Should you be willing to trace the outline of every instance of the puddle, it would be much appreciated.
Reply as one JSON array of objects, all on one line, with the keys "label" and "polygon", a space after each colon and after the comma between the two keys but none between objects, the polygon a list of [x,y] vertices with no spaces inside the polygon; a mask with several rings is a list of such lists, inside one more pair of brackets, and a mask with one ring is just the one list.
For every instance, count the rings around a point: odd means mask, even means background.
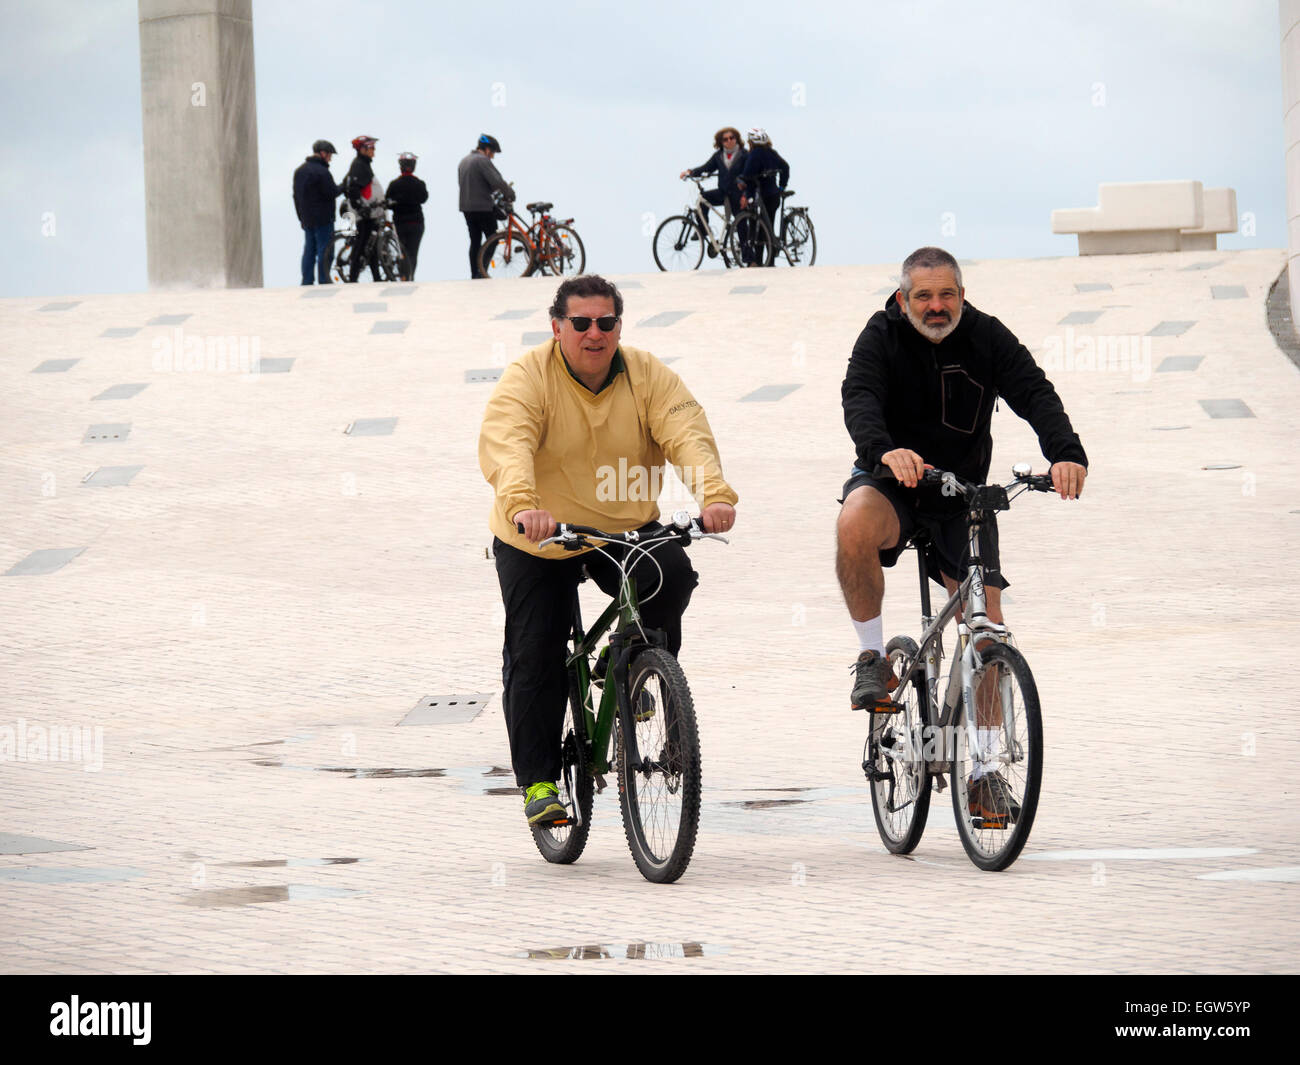
[{"label": "puddle", "polygon": [[230,867],[259,868],[288,867],[313,867],[348,864],[354,864],[363,860],[352,857],[344,858],[294,858],[221,863]]},{"label": "puddle", "polygon": [[520,788],[501,786],[500,778],[513,778],[513,771],[505,766],[481,766],[449,767],[445,772],[447,777],[457,781],[461,792],[474,795],[511,796],[518,798],[521,794]]},{"label": "puddle", "polygon": [[200,750],[193,753],[207,753],[244,750],[265,746],[285,745],[285,744],[305,742],[315,738],[315,733],[300,733],[288,738],[268,741],[260,741],[252,743]]},{"label": "puddle", "polygon": [[132,868],[23,867],[0,870],[0,880],[38,884],[102,883],[132,879],[145,875],[143,870]]},{"label": "puddle", "polygon": [[305,901],[352,897],[366,893],[362,891],[328,886],[292,885],[265,885],[201,891],[193,893],[184,900],[186,905],[209,908],[234,907],[265,903],[292,901]]},{"label": "puddle", "polygon": [[259,759],[253,761],[253,765],[282,768],[297,771],[311,771],[342,774],[354,779],[368,779],[417,778],[440,777],[446,775],[446,770],[439,768],[374,768],[297,765],[274,759]]},{"label": "puddle", "polygon": [[733,801],[725,802],[721,805],[732,807],[738,807],[748,809],[763,809],[807,803],[814,800],[801,799],[778,799]]},{"label": "puddle", "polygon": [[715,957],[728,952],[728,947],[692,942],[677,943],[669,942],[642,942],[623,944],[599,944],[524,951],[512,956],[536,960],[589,960],[612,959],[653,960],[680,958]]}]

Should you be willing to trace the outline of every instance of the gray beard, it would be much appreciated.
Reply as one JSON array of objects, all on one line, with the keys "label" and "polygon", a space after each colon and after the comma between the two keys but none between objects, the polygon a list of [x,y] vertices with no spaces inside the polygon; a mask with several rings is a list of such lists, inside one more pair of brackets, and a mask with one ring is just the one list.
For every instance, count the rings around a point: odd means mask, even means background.
[{"label": "gray beard", "polygon": [[934,325],[926,324],[922,318],[914,313],[909,306],[907,310],[907,317],[916,330],[927,339],[935,343],[941,342],[955,330],[960,321],[962,311],[960,306],[951,321],[940,325]]}]

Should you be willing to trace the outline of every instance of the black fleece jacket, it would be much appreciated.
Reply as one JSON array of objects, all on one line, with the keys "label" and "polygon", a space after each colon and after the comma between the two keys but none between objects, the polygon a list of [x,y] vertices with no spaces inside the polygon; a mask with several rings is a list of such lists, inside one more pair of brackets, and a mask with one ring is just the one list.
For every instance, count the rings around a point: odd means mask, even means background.
[{"label": "black fleece jacket", "polygon": [[1087,466],[1087,457],[1052,384],[1017,338],[998,320],[965,301],[957,329],[937,345],[917,332],[898,304],[894,294],[889,297],[885,309],[873,315],[856,341],[842,388],[845,422],[856,449],[856,466],[871,473],[885,453],[899,447],[915,451],[925,462],[980,484],[988,475],[992,446],[990,425],[996,399],[1001,396],[1036,432],[1042,452],[1050,462],[1071,461]]}]

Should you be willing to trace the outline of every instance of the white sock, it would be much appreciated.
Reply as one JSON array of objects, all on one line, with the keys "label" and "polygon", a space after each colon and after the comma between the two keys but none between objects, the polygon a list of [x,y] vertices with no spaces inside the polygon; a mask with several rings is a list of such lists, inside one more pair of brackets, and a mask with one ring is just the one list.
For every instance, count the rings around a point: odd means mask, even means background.
[{"label": "white sock", "polygon": [[977,780],[987,773],[991,773],[997,770],[998,766],[997,756],[999,752],[1002,729],[998,727],[977,727],[977,740],[979,748],[973,759],[972,779]]},{"label": "white sock", "polygon": [[882,615],[866,621],[852,621],[858,636],[861,651],[876,650],[880,655],[884,656],[883,624]]}]

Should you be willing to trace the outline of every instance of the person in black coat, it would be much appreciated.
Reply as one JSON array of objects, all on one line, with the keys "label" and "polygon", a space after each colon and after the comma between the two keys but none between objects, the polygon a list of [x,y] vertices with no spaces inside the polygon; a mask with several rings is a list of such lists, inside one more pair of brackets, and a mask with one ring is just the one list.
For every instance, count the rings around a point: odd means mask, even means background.
[{"label": "person in black coat", "polygon": [[724,127],[715,133],[714,144],[716,151],[703,165],[681,172],[679,178],[696,177],[717,172],[718,186],[714,189],[704,190],[702,195],[711,205],[720,206],[726,199],[730,204],[733,214],[740,211],[740,193],[735,184],[744,167],[748,153],[741,143],[740,132],[733,127]]},{"label": "person in black coat", "polygon": [[[370,187],[374,179],[372,164],[377,138],[363,135],[352,140],[352,145],[357,152],[344,182],[344,192],[356,215],[356,236],[349,271],[349,282],[357,282],[365,250],[377,224],[370,216],[371,210],[361,201],[370,199],[371,191]],[[374,282],[380,281],[376,255],[370,255],[369,266]]]},{"label": "person in black coat", "polygon": [[[881,612],[885,584],[882,566],[894,566],[910,534],[922,527],[930,533],[930,574],[951,592],[964,577],[969,545],[964,497],[921,482],[927,464],[979,484],[988,476],[992,452],[991,422],[998,397],[1034,428],[1055,488],[1063,500],[1079,497],[1087,474],[1087,456],[1054,387],[1026,349],[1004,324],[965,301],[959,263],[944,249],[923,246],[902,264],[900,287],[868,322],[855,343],[842,387],[843,416],[855,449],[855,462],[842,494],[842,508],[837,525],[837,575],[859,639],[857,677],[851,701],[854,710],[891,708]],[[980,548],[988,619],[1002,625],[1001,589],[1008,586],[1000,568],[996,521],[982,527]]]},{"label": "person in black coat", "polygon": [[394,225],[403,251],[405,260],[401,279],[409,281],[414,280],[419,248],[424,231],[424,219],[421,205],[428,200],[428,191],[425,183],[413,174],[418,156],[406,151],[399,156],[400,175],[388,185],[387,198],[392,208]]},{"label": "person in black coat", "polygon": [[[784,237],[784,218],[778,223],[781,195],[789,180],[789,165],[775,150],[766,131],[760,128],[753,128],[748,132],[749,150],[743,169],[737,180],[742,210],[760,195],[777,239]],[[746,259],[747,265],[775,265],[774,253],[769,263],[761,264]]]},{"label": "person in black coat", "polygon": [[329,284],[329,254],[334,228],[334,200],[343,190],[335,184],[329,170],[329,163],[336,150],[328,140],[316,140],[312,147],[313,153],[295,170],[293,194],[297,215],[306,236],[301,266],[303,285],[312,285],[314,264],[320,284]]}]

